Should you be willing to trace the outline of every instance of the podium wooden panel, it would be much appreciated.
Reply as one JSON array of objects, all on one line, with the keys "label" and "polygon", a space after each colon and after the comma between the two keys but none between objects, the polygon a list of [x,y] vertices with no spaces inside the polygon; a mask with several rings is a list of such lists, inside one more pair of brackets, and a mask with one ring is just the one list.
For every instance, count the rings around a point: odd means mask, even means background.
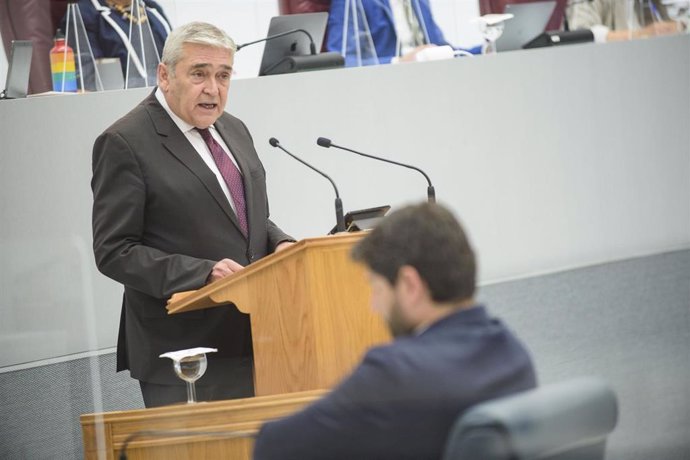
[{"label": "podium wooden panel", "polygon": [[240,311],[250,314],[251,321],[255,368],[255,392],[257,396],[327,388],[335,384],[358,363],[367,348],[390,340],[390,335],[383,321],[370,308],[370,290],[363,267],[351,261],[349,255],[352,245],[364,236],[360,233],[307,239],[301,241],[288,249],[264,258],[232,276],[186,295],[174,297],[168,308],[171,314],[233,302]]},{"label": "podium wooden panel", "polygon": [[[85,460],[117,460],[125,440],[133,434],[139,435],[128,442],[127,455],[128,460],[209,459],[251,459],[253,437],[263,422],[291,414],[321,397],[326,391],[316,390],[307,392],[214,402],[176,405],[158,408],[81,415]],[[153,435],[144,432],[158,432]]]}]

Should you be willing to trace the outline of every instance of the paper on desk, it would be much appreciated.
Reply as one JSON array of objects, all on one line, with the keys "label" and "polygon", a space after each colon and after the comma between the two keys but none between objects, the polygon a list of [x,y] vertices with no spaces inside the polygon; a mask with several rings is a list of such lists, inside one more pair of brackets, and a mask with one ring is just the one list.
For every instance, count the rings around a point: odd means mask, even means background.
[{"label": "paper on desk", "polygon": [[159,356],[161,358],[169,358],[178,361],[186,357],[194,356],[200,354],[213,352],[217,352],[217,349],[211,348],[198,347],[189,349],[174,351],[164,353]]}]

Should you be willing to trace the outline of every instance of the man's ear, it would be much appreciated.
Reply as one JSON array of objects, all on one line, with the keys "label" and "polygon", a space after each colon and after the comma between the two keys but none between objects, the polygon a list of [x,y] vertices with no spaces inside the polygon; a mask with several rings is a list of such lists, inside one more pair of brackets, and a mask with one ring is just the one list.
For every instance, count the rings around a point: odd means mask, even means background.
[{"label": "man's ear", "polygon": [[167,90],[170,83],[170,74],[166,65],[160,62],[157,69],[157,75],[158,85],[164,93]]},{"label": "man's ear", "polygon": [[426,297],[428,289],[425,282],[414,267],[408,265],[404,265],[398,270],[397,284],[400,294],[404,296],[404,298],[412,303],[418,303],[422,298]]}]

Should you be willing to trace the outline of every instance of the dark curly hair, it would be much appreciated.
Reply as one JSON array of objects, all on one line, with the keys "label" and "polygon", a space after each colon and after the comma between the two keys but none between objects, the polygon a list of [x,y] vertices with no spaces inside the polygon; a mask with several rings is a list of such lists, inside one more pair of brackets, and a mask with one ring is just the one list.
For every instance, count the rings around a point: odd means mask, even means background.
[{"label": "dark curly hair", "polygon": [[403,266],[408,265],[415,268],[427,285],[433,300],[437,302],[449,302],[470,299],[475,293],[476,265],[475,256],[461,225],[449,210],[441,205],[424,203],[405,207],[389,215],[367,236],[352,249],[353,260],[366,264],[373,272],[384,276],[393,286],[396,282],[399,270]]}]

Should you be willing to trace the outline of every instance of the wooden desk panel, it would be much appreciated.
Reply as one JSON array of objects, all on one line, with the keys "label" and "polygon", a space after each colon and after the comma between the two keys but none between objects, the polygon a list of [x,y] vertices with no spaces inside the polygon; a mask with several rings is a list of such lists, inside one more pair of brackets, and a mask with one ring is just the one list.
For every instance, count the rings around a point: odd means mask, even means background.
[{"label": "wooden desk panel", "polygon": [[[82,415],[81,420],[85,459],[116,460],[126,440],[136,433],[142,433],[127,444],[127,456],[129,460],[146,459],[171,459],[175,458],[194,459],[251,459],[253,437],[265,421],[289,415],[323,396],[325,389],[302,392],[224,401],[183,404],[157,408]],[[161,432],[148,435],[144,432]]]}]

